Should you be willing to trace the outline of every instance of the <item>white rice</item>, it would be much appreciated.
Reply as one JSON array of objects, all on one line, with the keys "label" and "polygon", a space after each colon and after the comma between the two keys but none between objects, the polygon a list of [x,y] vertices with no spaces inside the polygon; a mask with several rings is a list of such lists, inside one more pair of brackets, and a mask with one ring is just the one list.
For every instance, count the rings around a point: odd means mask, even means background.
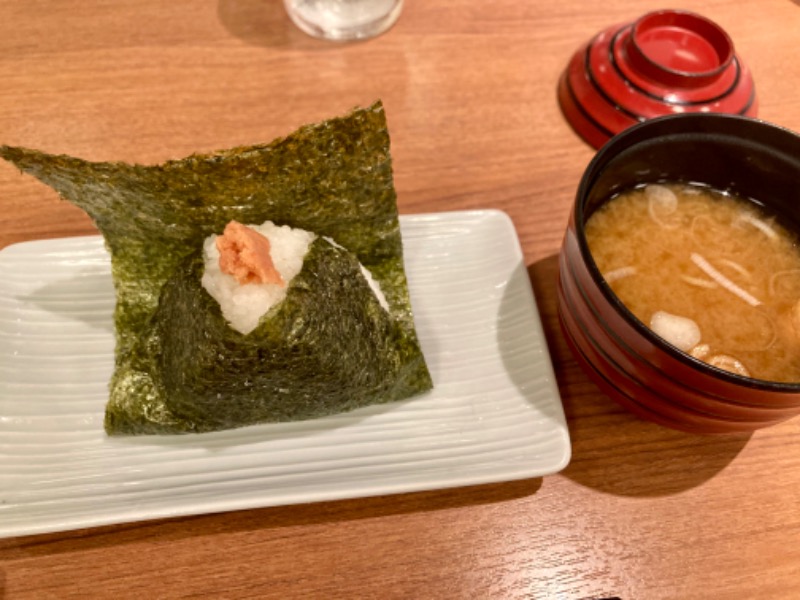
[{"label": "white rice", "polygon": [[[235,277],[222,272],[219,265],[220,254],[216,246],[216,235],[212,235],[205,239],[203,246],[205,267],[201,282],[206,291],[220,304],[222,314],[232,328],[244,334],[248,334],[256,328],[262,316],[285,297],[291,280],[301,271],[306,253],[317,236],[311,232],[286,226],[278,226],[268,221],[260,225],[247,225],[252,229],[267,237],[270,242],[270,252],[273,263],[285,283],[284,287],[277,284],[239,284]],[[378,283],[367,269],[361,265],[361,272],[384,310],[389,311],[389,305]],[[338,244],[328,238],[324,239],[340,248]]]},{"label": "white rice", "polygon": [[235,277],[222,272],[219,265],[220,254],[216,246],[216,235],[209,236],[204,242],[204,254],[205,268],[201,283],[208,292],[220,305],[222,313],[232,328],[246,335],[256,328],[261,317],[273,306],[283,300],[286,295],[289,283],[301,271],[304,259],[310,245],[317,237],[314,233],[285,226],[278,226],[268,221],[261,225],[248,225],[269,239],[271,258],[276,269],[280,274],[286,285],[252,283],[243,285],[239,284]]},{"label": "white rice", "polygon": [[360,268],[362,273],[382,308],[387,312],[389,312],[389,304],[378,282],[373,277],[371,273],[367,268],[360,264]]}]

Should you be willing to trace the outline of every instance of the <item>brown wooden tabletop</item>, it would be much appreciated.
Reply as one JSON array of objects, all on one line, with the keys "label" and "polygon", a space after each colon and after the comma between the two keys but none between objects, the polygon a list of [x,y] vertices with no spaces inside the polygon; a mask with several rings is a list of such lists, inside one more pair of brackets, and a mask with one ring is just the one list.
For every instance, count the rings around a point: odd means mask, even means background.
[{"label": "brown wooden tabletop", "polygon": [[[540,598],[569,599],[800,598],[800,418],[747,436],[705,437],[680,433],[635,419],[598,391],[571,357],[557,325],[555,282],[557,254],[577,183],[594,151],[567,126],[556,101],[556,82],[572,53],[595,33],[665,5],[651,0],[563,0],[552,2],[440,0],[408,1],[396,26],[380,38],[353,44],[324,43],[305,36],[291,25],[279,0],[114,0],[1,0],[0,13],[0,142],[93,159],[153,163],[194,153],[265,141],[382,98],[389,122],[400,213],[492,208],[508,212],[516,226],[543,320],[572,439],[572,462],[562,472],[541,478],[469,487],[159,520],[0,540],[0,598]],[[800,3],[796,0],[674,2],[670,6],[702,13],[726,29],[754,75],[763,119],[800,131]],[[22,241],[97,233],[88,217],[6,163],[0,164],[0,248]]]}]

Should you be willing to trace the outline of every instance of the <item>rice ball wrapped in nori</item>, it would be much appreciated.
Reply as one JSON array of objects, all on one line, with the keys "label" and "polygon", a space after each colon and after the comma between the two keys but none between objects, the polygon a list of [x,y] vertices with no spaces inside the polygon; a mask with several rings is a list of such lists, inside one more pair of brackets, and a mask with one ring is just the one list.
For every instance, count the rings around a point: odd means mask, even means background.
[{"label": "rice ball wrapped in nori", "polygon": [[[189,256],[165,285],[150,328],[134,351],[136,361],[150,368],[155,386],[163,392],[163,405],[177,426],[197,433],[263,422],[301,420],[406,397],[414,391],[408,388],[409,375],[424,375],[424,361],[404,361],[404,331],[383,306],[354,255],[330,240],[316,236],[308,246],[299,273],[286,283],[286,295],[269,309],[247,334],[240,332],[224,317],[220,303],[211,296],[201,283],[209,261],[202,251]],[[123,421],[109,426],[124,431],[132,421],[129,412]],[[146,415],[141,415],[136,428],[147,427]]]},{"label": "rice ball wrapped in nori", "polygon": [[[86,211],[102,233],[110,254],[117,302],[114,315],[116,334],[115,364],[104,426],[109,435],[195,432],[237,427],[257,422],[317,417],[373,403],[400,399],[426,391],[433,385],[416,336],[406,281],[385,114],[380,102],[341,117],[306,126],[269,144],[244,147],[148,166],[93,161],[0,145],[0,156],[54,188],[63,197]],[[230,328],[215,300],[202,287],[202,241],[232,221],[251,224],[269,221],[315,233],[301,270],[287,286],[286,295],[248,335]],[[388,311],[371,291],[360,265],[366,267],[382,289]]]}]

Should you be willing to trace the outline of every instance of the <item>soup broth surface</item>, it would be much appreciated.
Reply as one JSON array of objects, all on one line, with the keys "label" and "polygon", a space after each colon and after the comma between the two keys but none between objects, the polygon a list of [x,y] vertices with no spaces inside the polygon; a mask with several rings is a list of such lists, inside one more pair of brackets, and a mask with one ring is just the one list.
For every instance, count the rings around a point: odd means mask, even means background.
[{"label": "soup broth surface", "polygon": [[616,295],[639,320],[676,347],[718,368],[753,378],[781,382],[800,382],[800,250],[797,237],[755,203],[696,185],[671,183],[647,185],[626,191],[605,203],[586,221],[587,242],[595,262]]}]

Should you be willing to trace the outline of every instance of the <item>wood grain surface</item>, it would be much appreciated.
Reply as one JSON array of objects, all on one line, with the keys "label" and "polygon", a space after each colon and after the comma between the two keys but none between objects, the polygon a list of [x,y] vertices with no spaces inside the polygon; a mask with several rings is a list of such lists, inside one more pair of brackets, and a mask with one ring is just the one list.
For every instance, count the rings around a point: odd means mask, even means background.
[{"label": "wood grain surface", "polygon": [[[561,0],[557,2],[408,0],[396,27],[377,39],[353,44],[322,43],[294,30],[278,0],[0,0],[0,142],[95,159],[152,163],[193,153],[271,140],[298,127],[382,98],[388,115],[399,203],[402,214],[488,207],[506,210],[516,225],[545,326],[572,438],[573,459],[564,472],[539,479],[401,495],[233,512],[0,540],[0,599],[47,598],[514,598],[573,599],[800,598],[800,418],[747,436],[695,437],[637,420],[600,393],[574,362],[557,327],[555,294],[556,258],[577,183],[593,152],[566,124],[556,102],[556,82],[572,53],[595,33],[664,5],[650,0]],[[725,27],[754,74],[762,118],[800,131],[800,4],[795,0],[673,2],[669,7],[698,11]],[[20,241],[96,233],[88,217],[6,163],[0,164],[0,248]],[[3,452],[2,401],[0,397],[0,448]]]}]

